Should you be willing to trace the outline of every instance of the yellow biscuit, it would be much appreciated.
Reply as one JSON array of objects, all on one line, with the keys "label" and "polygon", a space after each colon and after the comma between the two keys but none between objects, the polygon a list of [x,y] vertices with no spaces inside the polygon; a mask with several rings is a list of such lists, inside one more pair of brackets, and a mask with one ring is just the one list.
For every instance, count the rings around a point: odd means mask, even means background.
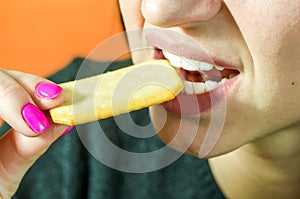
[{"label": "yellow biscuit", "polygon": [[184,86],[175,69],[171,66],[167,60],[152,60],[117,70],[79,80],[77,80],[60,84],[64,91],[65,95],[65,99],[62,105],[54,108],[50,110],[50,114],[54,122],[69,125],[74,125],[86,123],[137,110],[174,99],[177,94],[182,90]]}]

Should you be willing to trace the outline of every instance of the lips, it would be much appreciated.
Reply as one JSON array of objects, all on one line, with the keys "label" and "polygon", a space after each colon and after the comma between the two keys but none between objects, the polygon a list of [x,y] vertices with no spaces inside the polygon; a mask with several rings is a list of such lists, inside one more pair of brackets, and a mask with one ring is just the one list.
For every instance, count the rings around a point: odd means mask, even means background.
[{"label": "lips", "polygon": [[226,69],[220,66],[216,66],[212,64],[195,60],[190,59],[180,56],[178,56],[167,51],[162,50],[162,53],[165,58],[169,60],[172,65],[177,68],[177,71],[180,75],[182,79],[185,86],[185,93],[190,94],[202,94],[208,92],[212,90],[220,85],[224,84],[225,82],[239,74],[237,70],[230,69]]},{"label": "lips", "polygon": [[234,89],[235,85],[238,81],[240,72],[237,68],[225,66],[220,66],[209,63],[191,59],[181,56],[176,55],[167,51],[156,48],[154,55],[154,59],[166,59],[176,68],[178,73],[183,81],[185,88],[177,97],[177,98],[171,101],[162,104],[167,110],[173,112],[186,115],[197,115],[201,113],[206,112],[210,110],[217,105],[222,101],[224,101],[229,94]]}]

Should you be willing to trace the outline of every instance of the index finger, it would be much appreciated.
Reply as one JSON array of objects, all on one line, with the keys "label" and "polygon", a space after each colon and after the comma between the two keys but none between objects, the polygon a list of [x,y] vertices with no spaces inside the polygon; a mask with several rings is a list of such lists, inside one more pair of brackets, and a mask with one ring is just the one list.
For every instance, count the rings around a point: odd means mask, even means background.
[{"label": "index finger", "polygon": [[50,127],[50,123],[48,119],[42,111],[38,108],[28,92],[24,88],[20,83],[10,76],[4,71],[0,69],[0,117],[5,121],[13,128],[27,136],[34,136],[45,131]]}]

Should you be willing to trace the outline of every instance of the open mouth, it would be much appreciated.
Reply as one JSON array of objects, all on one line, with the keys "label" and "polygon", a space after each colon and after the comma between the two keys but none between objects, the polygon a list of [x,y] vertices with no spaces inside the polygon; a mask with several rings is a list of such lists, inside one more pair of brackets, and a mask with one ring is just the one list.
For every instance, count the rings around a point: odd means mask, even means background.
[{"label": "open mouth", "polygon": [[[217,66],[213,64],[196,60],[190,59],[170,53],[170,52],[159,49],[155,49],[154,59],[167,59],[176,69],[182,80],[184,85],[184,89],[181,93],[176,99],[163,104],[164,107],[171,111],[180,113],[191,114],[197,114],[206,111],[210,110],[212,106],[218,104],[219,101],[223,100],[232,88],[234,84],[238,78],[240,71],[233,67],[227,67]],[[191,101],[195,101],[194,98],[197,98],[197,106],[200,108],[195,110],[195,102],[193,106]],[[178,98],[181,98],[179,103]]]},{"label": "open mouth", "polygon": [[184,57],[178,56],[167,51],[161,50],[162,56],[166,59],[176,68],[178,73],[183,81],[185,87],[183,92],[187,94],[202,94],[208,92],[221,85],[222,85],[230,79],[234,78],[235,76],[239,75],[240,72],[237,70],[226,68],[208,63],[190,59]]}]

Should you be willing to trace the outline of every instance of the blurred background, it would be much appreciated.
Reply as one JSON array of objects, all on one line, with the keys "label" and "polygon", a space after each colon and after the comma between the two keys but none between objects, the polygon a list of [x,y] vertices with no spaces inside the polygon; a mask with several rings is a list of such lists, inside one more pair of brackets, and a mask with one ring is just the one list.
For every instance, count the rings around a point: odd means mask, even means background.
[{"label": "blurred background", "polygon": [[[1,1],[0,6],[0,68],[18,70],[43,76],[47,76],[52,74],[68,64],[74,57],[85,57],[99,44],[114,35],[123,31],[117,0],[28,0],[24,1],[16,0],[11,0],[7,1]],[[127,48],[125,38],[118,41],[117,48]],[[104,61],[113,59],[108,52],[100,58]],[[128,57],[124,55],[121,59]]]}]

